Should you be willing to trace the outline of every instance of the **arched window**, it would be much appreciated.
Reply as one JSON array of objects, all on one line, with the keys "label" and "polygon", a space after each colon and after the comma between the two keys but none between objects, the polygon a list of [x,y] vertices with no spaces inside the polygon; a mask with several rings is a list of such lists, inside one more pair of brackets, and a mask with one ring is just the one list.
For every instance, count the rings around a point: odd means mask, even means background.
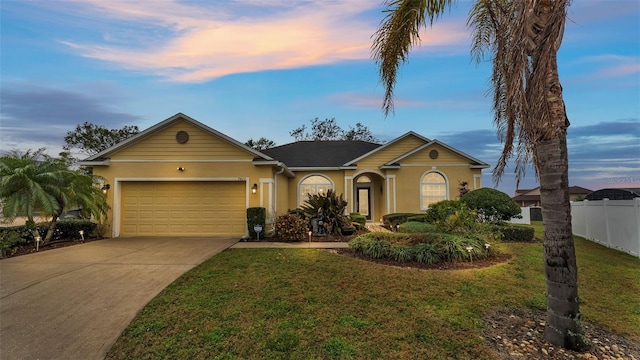
[{"label": "arched window", "polygon": [[361,175],[363,176],[359,176],[356,181],[358,183],[371,183],[371,179],[367,176],[365,175]]},{"label": "arched window", "polygon": [[299,187],[299,206],[305,203],[308,198],[308,194],[314,195],[321,194],[326,194],[328,190],[333,189],[333,185],[331,181],[327,178],[321,175],[313,175],[306,178],[300,182]]},{"label": "arched window", "polygon": [[432,204],[447,199],[447,185],[445,177],[441,174],[437,172],[429,172],[422,177],[420,186],[421,196],[421,209],[425,210]]}]

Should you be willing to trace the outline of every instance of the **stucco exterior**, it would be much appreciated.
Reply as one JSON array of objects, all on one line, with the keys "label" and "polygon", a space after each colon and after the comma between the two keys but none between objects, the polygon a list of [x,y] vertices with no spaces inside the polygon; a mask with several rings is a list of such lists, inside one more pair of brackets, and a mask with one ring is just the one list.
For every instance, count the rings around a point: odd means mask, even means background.
[{"label": "stucco exterior", "polygon": [[[87,159],[81,164],[92,167],[94,174],[103,178],[104,184],[109,184],[108,201],[111,208],[109,215],[112,236],[145,235],[161,234],[166,231],[191,232],[195,235],[245,235],[246,221],[240,210],[258,206],[267,208],[268,222],[272,222],[276,216],[299,206],[306,194],[301,193],[301,183],[310,176],[319,176],[328,181],[335,192],[343,195],[348,202],[348,212],[367,211],[370,221],[377,221],[385,214],[396,212],[419,212],[425,210],[425,191],[431,184],[425,184],[425,174],[438,173],[444,181],[438,188],[446,188],[446,199],[457,199],[459,181],[467,181],[471,190],[481,187],[481,173],[488,165],[447,145],[411,132],[383,145],[366,144],[367,153],[357,154],[348,162],[326,166],[291,166],[279,159],[270,156],[269,150],[259,152],[183,114],[177,114],[129,139]],[[183,217],[174,221],[171,216],[171,201],[183,213],[193,214],[185,218],[195,222],[205,219],[207,223],[232,222],[234,226],[212,226],[201,232],[194,226],[181,226],[188,221]],[[214,195],[223,193],[226,204],[218,204]],[[200,185],[204,193],[202,197],[193,196]],[[140,197],[132,191],[134,182]],[[136,226],[136,222],[146,222],[146,226]],[[369,182],[359,182],[364,176],[368,177]],[[164,186],[152,186],[161,181]]]}]

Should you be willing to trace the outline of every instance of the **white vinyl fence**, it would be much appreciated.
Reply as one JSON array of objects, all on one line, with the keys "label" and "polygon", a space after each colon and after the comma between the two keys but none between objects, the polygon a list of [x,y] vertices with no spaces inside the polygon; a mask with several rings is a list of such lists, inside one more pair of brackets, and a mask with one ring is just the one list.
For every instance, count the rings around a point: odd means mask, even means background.
[{"label": "white vinyl fence", "polygon": [[572,220],[572,229],[574,234],[608,247],[620,250],[640,258],[640,197],[633,200],[603,200],[591,201],[571,202]]},{"label": "white vinyl fence", "polygon": [[521,214],[522,218],[512,218],[511,217],[510,222],[514,224],[529,224],[531,223],[530,216],[530,208],[528,207],[521,207]]}]

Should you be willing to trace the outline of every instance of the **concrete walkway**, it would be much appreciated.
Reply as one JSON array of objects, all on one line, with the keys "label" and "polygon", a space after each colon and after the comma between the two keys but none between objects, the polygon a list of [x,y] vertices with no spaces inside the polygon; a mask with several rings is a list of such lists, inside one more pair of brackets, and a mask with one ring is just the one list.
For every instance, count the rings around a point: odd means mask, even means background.
[{"label": "concrete walkway", "polygon": [[142,308],[163,289],[182,274],[214,255],[236,243],[238,239],[224,238],[190,238],[165,237],[161,238],[120,238],[103,240],[7,259],[0,261],[0,359],[102,359],[120,334]]}]

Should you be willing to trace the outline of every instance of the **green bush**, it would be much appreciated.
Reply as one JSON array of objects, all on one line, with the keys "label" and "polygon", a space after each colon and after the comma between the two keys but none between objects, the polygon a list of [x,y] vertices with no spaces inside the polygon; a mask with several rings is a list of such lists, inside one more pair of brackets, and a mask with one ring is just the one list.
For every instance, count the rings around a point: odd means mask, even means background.
[{"label": "green bush", "polygon": [[439,221],[443,221],[451,215],[453,215],[456,211],[460,210],[465,206],[462,202],[455,200],[443,200],[430,205],[425,214],[426,220],[427,222],[435,224]]},{"label": "green bush", "polygon": [[429,264],[433,264],[439,262],[440,258],[437,251],[437,247],[431,243],[419,243],[414,248],[414,252],[415,260],[419,262]]},{"label": "green bush", "polygon": [[407,217],[407,222],[420,222],[424,223],[428,222],[426,214],[419,214],[415,215],[412,215]]},{"label": "green bush", "polygon": [[246,212],[247,218],[247,227],[249,234],[250,238],[254,239],[258,237],[254,229],[254,225],[262,225],[263,229],[262,235],[266,229],[266,209],[263,207],[250,207],[252,208],[247,208]]},{"label": "green bush", "polygon": [[471,209],[477,210],[483,221],[494,222],[507,221],[514,217],[520,217],[521,210],[518,204],[508,195],[498,190],[490,188],[481,188],[469,192],[461,197],[460,201],[467,205]]},{"label": "green bush", "polygon": [[532,227],[520,226],[502,226],[498,228],[501,233],[501,239],[504,241],[529,242],[534,241],[534,230]]},{"label": "green bush", "polygon": [[490,244],[478,237],[465,237],[456,235],[432,233],[422,234],[400,233],[368,233],[357,237],[349,242],[349,246],[354,253],[376,259],[387,258],[401,262],[414,261],[431,264],[441,261],[456,262],[463,262],[486,258],[495,255],[495,251]]},{"label": "green bush", "polygon": [[390,213],[392,214],[387,214],[383,216],[383,221],[384,225],[390,227],[394,227],[397,225],[404,223],[408,221],[407,219],[412,216],[416,216],[425,215],[421,213]]},{"label": "green bush", "polygon": [[376,259],[384,258],[388,257],[391,246],[390,243],[384,240],[373,240],[366,243],[363,249],[363,255]]},{"label": "green bush", "polygon": [[429,223],[410,221],[399,225],[398,232],[411,233],[422,233],[437,232],[435,225]]},{"label": "green bush", "polygon": [[441,259],[452,262],[459,262],[468,261],[474,258],[485,258],[487,255],[484,246],[484,242],[479,239],[469,238],[458,236],[452,236],[436,244],[438,254]]},{"label": "green bush", "polygon": [[8,230],[0,232],[0,259],[14,254],[20,246],[28,244],[29,242],[24,235],[24,233],[14,230]]},{"label": "green bush", "polygon": [[389,257],[394,260],[401,262],[405,262],[414,260],[414,247],[405,245],[391,245],[389,251]]},{"label": "green bush", "polygon": [[365,216],[360,214],[360,213],[355,212],[350,214],[350,218],[352,222],[358,224],[358,225],[360,229],[364,229],[366,225],[366,221],[367,221]]},{"label": "green bush", "polygon": [[437,221],[435,224],[436,228],[439,232],[462,235],[475,233],[476,228],[478,224],[477,219],[477,212],[472,211],[463,204],[461,208],[445,218],[445,219]]},{"label": "green bush", "polygon": [[276,219],[275,230],[275,236],[286,241],[302,241],[306,239],[308,235],[308,222],[296,214],[294,213],[287,213],[280,216]]},{"label": "green bush", "polygon": [[[82,230],[84,234],[84,239],[94,236],[93,234],[97,227],[97,223],[89,220],[64,220],[62,221],[57,221],[53,239],[54,240],[64,240],[81,239],[80,231]],[[46,231],[40,230],[40,234],[46,234]]]}]

